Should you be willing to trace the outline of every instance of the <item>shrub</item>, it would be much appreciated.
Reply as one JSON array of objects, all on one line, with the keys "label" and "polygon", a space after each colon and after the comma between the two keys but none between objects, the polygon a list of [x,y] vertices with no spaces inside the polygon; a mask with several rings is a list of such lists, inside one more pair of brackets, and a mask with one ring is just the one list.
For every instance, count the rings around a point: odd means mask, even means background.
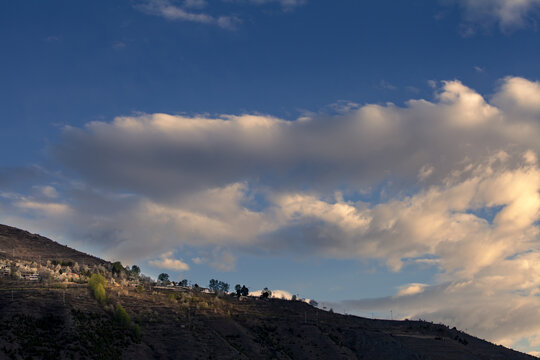
[{"label": "shrub", "polygon": [[100,285],[99,285],[93,290],[93,294],[96,300],[98,300],[100,303],[104,303],[106,300],[106,292],[104,287]]},{"label": "shrub", "polygon": [[175,295],[174,294],[170,294],[168,297],[169,302],[173,303],[177,303],[177,300]]},{"label": "shrub", "polygon": [[90,288],[94,288],[99,285],[106,287],[107,282],[105,278],[102,275],[98,274],[93,274],[89,280],[88,283]]},{"label": "shrub", "polygon": [[131,324],[131,318],[122,306],[123,305],[117,304],[115,310],[114,314],[114,318],[117,324],[125,328],[129,328]]},{"label": "shrub", "polygon": [[104,303],[106,299],[106,293],[105,289],[107,282],[105,278],[102,275],[98,274],[93,274],[89,280],[88,283],[89,287],[91,290],[93,295],[100,303]]},{"label": "shrub", "polygon": [[137,324],[135,324],[133,328],[134,341],[139,342],[141,341],[141,330],[139,325]]}]

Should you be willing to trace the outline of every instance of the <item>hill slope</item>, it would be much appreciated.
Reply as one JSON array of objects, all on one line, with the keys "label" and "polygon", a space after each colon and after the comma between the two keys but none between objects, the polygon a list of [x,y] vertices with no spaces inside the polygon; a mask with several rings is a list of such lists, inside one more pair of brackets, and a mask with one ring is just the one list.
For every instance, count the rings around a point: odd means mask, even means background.
[{"label": "hill slope", "polygon": [[[147,284],[145,288],[107,286],[107,301],[100,303],[92,297],[85,284],[57,284],[33,282],[0,277],[0,360],[33,358],[56,359],[269,359],[469,359],[534,359],[534,357],[492,344],[446,326],[420,321],[398,321],[376,320],[332,313],[315,308],[303,302],[247,297],[239,299],[233,296],[202,293],[196,290],[155,288]],[[26,257],[53,255],[76,260],[78,256],[89,256],[57,244],[48,239],[16,229],[2,226],[0,236],[1,244],[8,244],[24,252]],[[124,308],[131,319],[124,323],[118,315],[118,303]]]},{"label": "hill slope", "polygon": [[0,224],[0,257],[11,259],[10,258],[34,261],[40,261],[44,263],[48,260],[52,261],[55,260],[59,261],[63,260],[76,262],[90,266],[107,264],[108,262],[97,257],[70,248],[45,237],[16,228]]}]

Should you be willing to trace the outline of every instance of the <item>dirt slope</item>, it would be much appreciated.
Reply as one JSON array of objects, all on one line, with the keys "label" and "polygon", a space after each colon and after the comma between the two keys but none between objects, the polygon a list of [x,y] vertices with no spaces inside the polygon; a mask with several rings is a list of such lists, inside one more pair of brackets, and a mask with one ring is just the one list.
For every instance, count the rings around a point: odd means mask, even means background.
[{"label": "dirt slope", "polygon": [[42,264],[49,260],[63,260],[77,262],[82,265],[83,263],[89,266],[101,264],[106,264],[109,262],[96,257],[76,250],[60,244],[48,238],[9,226],[0,224],[0,256],[7,258],[11,258],[36,261],[41,260]]},{"label": "dirt slope", "polygon": [[192,292],[176,293],[171,297],[171,291],[146,291],[142,293],[127,289],[108,289],[109,304],[121,304],[141,330],[140,340],[135,337],[131,328],[123,328],[115,323],[110,305],[97,304],[84,286],[61,289],[40,287],[38,283],[31,286],[4,280],[0,284],[0,359],[48,358],[53,359],[87,358],[104,359],[371,359],[533,359],[533,357],[481,340],[446,326],[416,321],[394,321],[374,320],[331,313],[314,308],[305,303],[273,299],[267,300],[249,298],[242,301],[230,296],[219,298],[213,295]]}]

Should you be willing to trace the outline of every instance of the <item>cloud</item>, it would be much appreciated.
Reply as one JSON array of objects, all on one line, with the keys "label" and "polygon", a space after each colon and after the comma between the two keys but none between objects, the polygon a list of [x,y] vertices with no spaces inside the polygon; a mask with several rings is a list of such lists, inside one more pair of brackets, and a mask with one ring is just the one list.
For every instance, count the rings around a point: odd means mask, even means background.
[{"label": "cloud", "polygon": [[423,290],[429,285],[425,284],[417,283],[412,283],[414,284],[410,284],[402,286],[396,295],[396,297],[409,296],[419,294],[425,291]]},{"label": "cloud", "polygon": [[214,259],[210,264],[213,267],[221,271],[227,272],[235,269],[237,257],[229,251],[222,251],[215,254]]},{"label": "cloud", "polygon": [[[413,99],[402,105],[340,103],[339,111],[312,113],[290,121],[263,114],[200,116],[149,114],[116,117],[112,122],[91,122],[81,128],[66,127],[60,140],[50,148],[50,156],[72,175],[71,179],[52,173],[37,175],[29,185],[54,184],[59,196],[53,200],[38,193],[27,194],[16,178],[25,178],[26,171],[1,182],[3,196],[0,203],[0,221],[57,234],[95,246],[104,254],[132,264],[141,260],[159,263],[176,261],[169,252],[185,248],[194,249],[190,256],[222,271],[232,270],[238,254],[299,253],[333,258],[376,259],[394,271],[418,264],[432,267],[437,276],[435,285],[405,284],[395,295],[384,299],[355,301],[340,304],[347,312],[392,309],[402,317],[419,317],[455,324],[485,338],[507,343],[540,332],[537,289],[540,284],[540,234],[540,168],[538,162],[540,151],[540,83],[517,77],[503,78],[491,97],[486,97],[456,80],[442,82],[432,99]],[[63,204],[69,211],[52,211],[51,204]]]},{"label": "cloud", "polygon": [[173,258],[173,252],[169,251],[161,255],[160,260],[153,260],[149,261],[149,265],[164,269],[179,271],[186,271],[190,269],[189,265],[180,260]]},{"label": "cloud", "polygon": [[52,36],[47,36],[44,40],[45,42],[52,43],[59,42],[61,40],[58,36],[54,36],[50,35]]},{"label": "cloud", "polygon": [[495,95],[493,99],[493,103],[500,108],[504,108],[507,113],[514,114],[522,118],[529,118],[533,122],[538,124],[538,118],[540,115],[540,104],[538,100],[540,97],[540,81],[532,82],[520,77],[507,77],[502,81],[500,90]]},{"label": "cloud", "polygon": [[33,201],[23,198],[13,204],[20,209],[27,210],[36,211],[39,213],[43,213],[43,215],[60,215],[69,212],[69,206],[65,204],[59,203],[45,203]]},{"label": "cloud", "polygon": [[193,8],[200,9],[205,8],[208,4],[206,0],[184,0],[183,2],[183,6],[187,8]]},{"label": "cloud", "polygon": [[[291,300],[293,296],[290,292],[283,290],[271,290],[272,293],[270,297],[273,298],[288,300]],[[256,291],[252,291],[250,292],[250,296],[254,296],[258,297],[262,294],[262,290],[258,290]]]},{"label": "cloud", "polygon": [[47,198],[57,198],[59,195],[55,188],[53,186],[47,185],[45,186],[34,186],[33,188],[40,194]]},{"label": "cloud", "polygon": [[264,115],[224,115],[211,117],[158,114],[118,117],[112,123],[92,122],[81,128],[65,127],[62,142],[52,148],[53,155],[65,165],[92,183],[115,191],[119,189],[145,195],[153,199],[160,197],[169,199],[178,195],[211,188],[221,188],[240,181],[282,189],[289,188],[296,189],[305,185],[316,191],[333,191],[337,183],[359,190],[390,177],[411,185],[421,176],[427,177],[426,186],[440,181],[466,159],[473,163],[510,144],[516,144],[525,150],[540,151],[536,136],[540,131],[534,110],[540,97],[527,89],[537,84],[521,78],[507,78],[489,104],[481,95],[457,81],[444,82],[435,102],[424,100],[410,100],[404,108],[392,104],[380,105],[369,104],[337,116],[317,114],[290,121]]},{"label": "cloud", "polygon": [[185,1],[182,6],[173,5],[169,0],[150,0],[146,3],[137,5],[137,8],[146,13],[162,17],[169,20],[175,20],[200,23],[201,24],[216,25],[222,28],[231,30],[235,28],[240,21],[240,19],[234,16],[223,15],[215,16],[201,12],[194,12],[188,9],[195,8],[200,8],[204,7],[206,3],[203,1]]},{"label": "cloud", "polygon": [[283,9],[290,9],[304,5],[307,3],[307,0],[224,0],[222,1],[228,2],[247,3],[257,5],[262,5],[270,3],[277,3],[281,5]]},{"label": "cloud", "polygon": [[485,71],[485,69],[479,66],[474,66],[474,70],[479,73],[484,73]]},{"label": "cloud", "polygon": [[117,41],[113,43],[112,48],[115,50],[119,51],[123,49],[127,46],[125,42],[119,41]]},{"label": "cloud", "polygon": [[[147,0],[135,6],[137,9],[148,14],[162,17],[168,20],[191,22],[218,26],[225,29],[231,30],[235,30],[242,21],[241,17],[234,15],[213,14],[213,8],[208,6],[207,0],[185,0],[180,3],[176,3],[172,0]],[[278,3],[285,12],[291,11],[295,8],[305,4],[308,0],[221,0],[225,3],[240,5],[244,4],[253,5],[264,5],[272,3]],[[238,13],[237,7],[234,12]],[[202,9],[206,9],[203,13]]]},{"label": "cloud", "polygon": [[471,23],[481,23],[491,22],[497,23],[503,29],[510,29],[524,26],[532,21],[540,8],[540,0],[456,0],[464,11],[466,20]]},{"label": "cloud", "polygon": [[[449,275],[470,277],[482,269],[511,255],[527,250],[531,243],[538,235],[538,228],[535,224],[539,217],[540,201],[540,171],[537,165],[523,164],[515,169],[507,162],[489,158],[485,163],[474,166],[464,165],[464,172],[457,172],[444,180],[445,185],[431,187],[413,196],[392,200],[370,207],[342,201],[328,202],[311,195],[297,194],[280,195],[274,200],[286,225],[295,227],[293,238],[283,238],[284,242],[298,241],[302,238],[306,239],[303,245],[338,257],[367,257],[384,259],[395,272],[401,269],[404,258],[417,258],[435,254],[439,259],[438,265]],[[475,209],[503,206],[491,222],[473,214]]]},{"label": "cloud", "polygon": [[[540,300],[531,290],[538,287],[537,276],[533,275],[534,280],[528,279],[532,272],[537,274],[531,261],[537,261],[539,253],[512,260],[507,260],[501,264],[501,269],[492,268],[478,279],[461,280],[430,286],[424,286],[421,292],[404,296],[393,296],[382,298],[355,300],[324,304],[342,312],[368,314],[375,312],[379,314],[387,314],[392,310],[395,318],[421,319],[444,323],[452,327],[455,326],[476,336],[507,346],[512,346],[521,338],[533,343],[540,329],[538,325]],[[526,284],[518,284],[522,279]],[[516,290],[510,290],[512,286]]]}]

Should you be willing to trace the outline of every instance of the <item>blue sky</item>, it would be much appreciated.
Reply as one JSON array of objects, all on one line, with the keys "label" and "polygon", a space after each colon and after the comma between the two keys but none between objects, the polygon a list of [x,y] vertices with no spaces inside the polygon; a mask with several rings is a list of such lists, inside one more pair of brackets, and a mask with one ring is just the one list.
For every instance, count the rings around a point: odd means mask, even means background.
[{"label": "blue sky", "polygon": [[212,277],[258,289],[267,286],[323,301],[343,312],[388,315],[447,322],[490,340],[527,351],[540,351],[538,300],[539,246],[540,67],[538,0],[375,1],[231,0],[50,1],[22,1],[0,3],[0,122],[0,222],[31,230],[112,260],[138,264],[152,277],[163,271],[204,285]]}]

